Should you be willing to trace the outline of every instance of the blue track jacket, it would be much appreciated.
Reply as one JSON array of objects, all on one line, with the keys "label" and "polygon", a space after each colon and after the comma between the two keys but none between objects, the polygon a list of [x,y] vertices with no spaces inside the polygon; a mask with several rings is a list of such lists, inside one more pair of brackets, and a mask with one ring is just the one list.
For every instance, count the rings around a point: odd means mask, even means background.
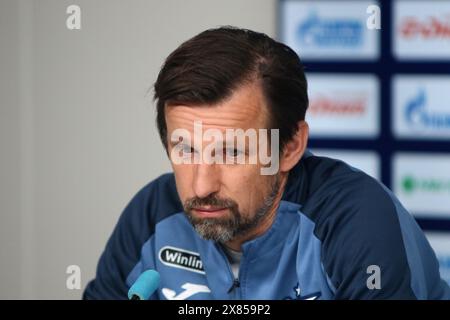
[{"label": "blue track jacket", "polygon": [[87,285],[83,299],[127,299],[127,291],[141,273],[148,269],[156,269],[161,275],[160,287],[150,299],[387,299],[450,299],[450,287],[440,278],[438,262],[433,251],[417,223],[388,189],[366,174],[338,160],[316,156],[308,151],[291,171],[274,223],[265,234],[244,244],[238,279],[234,279],[228,260],[221,246],[214,242],[200,238],[186,218],[175,187],[174,174],[166,174],[154,180],[137,193],[123,212],[98,263],[96,278]]}]

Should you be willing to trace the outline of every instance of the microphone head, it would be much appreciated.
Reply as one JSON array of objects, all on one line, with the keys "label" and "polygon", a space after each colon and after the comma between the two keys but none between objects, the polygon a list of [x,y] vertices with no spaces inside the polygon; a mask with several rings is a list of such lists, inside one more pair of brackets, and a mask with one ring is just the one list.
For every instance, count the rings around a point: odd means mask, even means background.
[{"label": "microphone head", "polygon": [[135,282],[130,288],[128,292],[128,298],[131,299],[147,300],[157,289],[159,285],[160,280],[160,276],[158,272],[150,269],[145,271],[139,276]]}]

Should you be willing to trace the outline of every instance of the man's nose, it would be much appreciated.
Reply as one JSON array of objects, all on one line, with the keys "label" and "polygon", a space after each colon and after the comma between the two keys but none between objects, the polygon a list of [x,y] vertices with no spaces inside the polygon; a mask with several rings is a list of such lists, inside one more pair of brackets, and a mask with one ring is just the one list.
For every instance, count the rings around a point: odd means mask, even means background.
[{"label": "man's nose", "polygon": [[217,165],[213,164],[197,164],[196,167],[194,179],[193,184],[193,189],[197,197],[202,198],[206,197],[211,194],[220,191],[220,171]]}]

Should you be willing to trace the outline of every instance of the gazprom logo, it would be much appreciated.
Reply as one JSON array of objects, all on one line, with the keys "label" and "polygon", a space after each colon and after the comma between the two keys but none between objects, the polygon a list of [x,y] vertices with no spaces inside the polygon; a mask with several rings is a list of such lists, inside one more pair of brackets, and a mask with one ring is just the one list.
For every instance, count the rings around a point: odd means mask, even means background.
[{"label": "gazprom logo", "polygon": [[450,113],[432,111],[427,109],[427,97],[425,89],[421,88],[416,95],[409,100],[406,104],[404,114],[407,124],[412,127],[421,128],[440,130],[446,129],[446,130],[450,129]]},{"label": "gazprom logo", "polygon": [[322,18],[318,16],[317,12],[311,11],[308,16],[299,26],[297,30],[297,35],[300,42],[306,45],[313,45],[325,47],[333,47],[337,46],[344,47],[360,47],[363,43],[363,32],[364,25],[360,20],[348,18],[347,19],[337,18]]}]

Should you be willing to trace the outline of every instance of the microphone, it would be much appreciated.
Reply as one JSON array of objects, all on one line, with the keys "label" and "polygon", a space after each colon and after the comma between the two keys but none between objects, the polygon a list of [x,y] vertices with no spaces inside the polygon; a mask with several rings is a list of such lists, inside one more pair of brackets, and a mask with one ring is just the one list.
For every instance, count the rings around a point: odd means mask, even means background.
[{"label": "microphone", "polygon": [[145,271],[141,274],[130,288],[128,292],[128,298],[131,300],[147,300],[158,288],[160,280],[160,276],[158,272],[154,270],[150,269]]}]

